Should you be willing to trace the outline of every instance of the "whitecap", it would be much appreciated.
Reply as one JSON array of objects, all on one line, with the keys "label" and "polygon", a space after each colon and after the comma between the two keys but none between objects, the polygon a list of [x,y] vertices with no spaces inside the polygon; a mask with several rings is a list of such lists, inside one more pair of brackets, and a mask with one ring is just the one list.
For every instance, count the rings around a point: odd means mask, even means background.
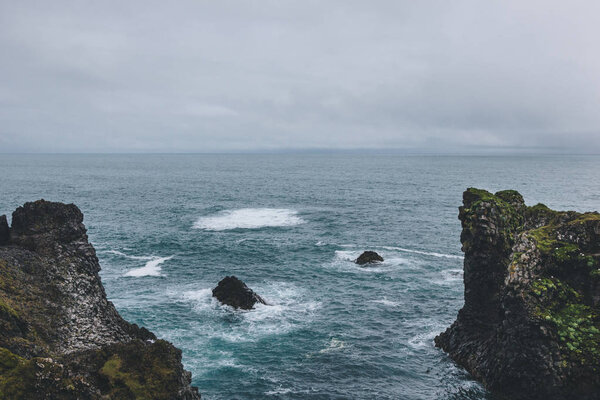
[{"label": "whitecap", "polygon": [[297,225],[306,222],[297,215],[298,211],[287,209],[261,208],[244,208],[242,209],[228,210],[222,211],[214,215],[201,217],[194,223],[193,228],[214,231],[219,231],[235,229],[256,229],[266,227],[283,227]]},{"label": "whitecap", "polygon": [[169,256],[167,257],[153,257],[148,261],[146,263],[144,267],[136,268],[131,270],[127,272],[124,276],[132,277],[155,276],[161,276],[161,269],[160,265],[174,256]]},{"label": "whitecap", "polygon": [[345,348],[345,342],[335,338],[332,338],[326,347],[320,350],[319,353],[323,354],[341,350]]}]

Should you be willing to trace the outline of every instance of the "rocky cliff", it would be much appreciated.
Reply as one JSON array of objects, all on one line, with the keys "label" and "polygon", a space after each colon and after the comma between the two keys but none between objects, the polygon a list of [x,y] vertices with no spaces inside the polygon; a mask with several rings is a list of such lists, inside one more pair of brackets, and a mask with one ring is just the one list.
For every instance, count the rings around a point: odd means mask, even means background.
[{"label": "rocky cliff", "polygon": [[150,331],[125,321],[107,299],[98,274],[100,267],[93,246],[88,242],[81,212],[76,206],[40,200],[20,207],[12,214],[12,225],[9,229],[5,215],[0,217],[0,399],[169,399],[196,400],[201,398],[196,388],[190,386],[191,374],[183,369],[180,351],[168,342],[158,339]]},{"label": "rocky cliff", "polygon": [[465,254],[464,267],[465,303],[453,325],[435,339],[435,343],[491,390],[512,399],[600,399],[600,213],[556,212],[541,204],[527,207],[521,195],[514,191],[502,191],[495,194],[472,188],[463,193],[463,206],[458,209],[462,226],[461,243]]}]

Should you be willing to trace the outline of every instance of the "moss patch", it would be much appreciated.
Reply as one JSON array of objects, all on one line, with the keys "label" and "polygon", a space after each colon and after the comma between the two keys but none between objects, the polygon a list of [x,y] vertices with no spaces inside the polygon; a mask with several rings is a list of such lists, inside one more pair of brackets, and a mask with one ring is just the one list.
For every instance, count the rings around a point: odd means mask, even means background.
[{"label": "moss patch", "polygon": [[583,303],[582,295],[567,284],[556,278],[542,278],[535,281],[532,285],[532,291],[539,301],[535,314],[541,321],[553,327],[558,337],[560,345],[571,361],[594,368],[599,368],[600,356],[600,319],[596,311],[591,307]]},{"label": "moss patch", "polygon": [[99,373],[110,381],[110,389],[108,394],[111,398],[145,400],[171,399],[172,394],[177,391],[178,383],[175,367],[180,361],[180,354],[172,348],[167,341],[158,340],[154,343],[131,342],[126,345],[117,347],[118,351],[110,356],[104,363],[100,369]]}]

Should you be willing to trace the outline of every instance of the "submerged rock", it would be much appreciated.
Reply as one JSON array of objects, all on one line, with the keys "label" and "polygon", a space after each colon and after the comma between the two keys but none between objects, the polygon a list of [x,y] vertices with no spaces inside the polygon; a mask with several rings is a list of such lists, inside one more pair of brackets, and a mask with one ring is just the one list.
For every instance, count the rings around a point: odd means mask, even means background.
[{"label": "submerged rock", "polygon": [[217,287],[212,290],[212,295],[218,299],[222,303],[238,309],[239,308],[247,310],[252,309],[256,303],[267,304],[262,298],[251,289],[241,280],[234,276],[227,276],[218,283]]},{"label": "submerged rock", "polygon": [[200,400],[197,389],[190,386],[191,374],[183,369],[180,350],[147,330],[125,321],[107,299],[98,274],[100,268],[94,248],[88,241],[81,211],[76,206],[40,200],[18,208],[13,214],[9,246],[0,246],[0,399],[159,399]]},{"label": "submerged rock", "polygon": [[600,213],[556,212],[541,204],[527,208],[519,192],[504,191],[493,194],[483,190],[470,188],[464,193],[459,215],[462,225],[461,243],[465,254],[464,265],[465,303],[453,325],[435,339],[435,343],[491,390],[513,399],[600,399]]},{"label": "submerged rock", "polygon": [[379,254],[373,251],[364,251],[355,261],[355,263],[361,265],[374,263],[383,262],[384,260]]}]

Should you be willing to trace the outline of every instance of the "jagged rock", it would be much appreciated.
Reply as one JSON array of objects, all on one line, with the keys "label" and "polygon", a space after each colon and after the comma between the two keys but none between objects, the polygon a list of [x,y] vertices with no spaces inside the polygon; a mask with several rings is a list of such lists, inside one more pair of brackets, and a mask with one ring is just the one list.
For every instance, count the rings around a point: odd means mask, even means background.
[{"label": "jagged rock", "polygon": [[373,251],[364,251],[355,261],[355,263],[361,265],[369,264],[374,263],[383,262],[384,260],[379,254]]},{"label": "jagged rock", "polygon": [[0,246],[8,243],[10,239],[10,231],[7,220],[6,215],[1,215],[0,218]]},{"label": "jagged rock", "polygon": [[107,299],[98,274],[100,267],[93,246],[88,242],[82,214],[76,206],[40,200],[20,207],[13,214],[10,234],[11,246],[0,246],[0,393],[7,399],[134,399],[163,399],[200,400],[197,389],[190,386],[191,375],[183,370],[180,351],[164,340],[159,340],[150,331],[125,321]]},{"label": "jagged rock", "polygon": [[246,286],[246,284],[235,276],[227,276],[218,283],[217,287],[212,290],[212,295],[218,299],[222,303],[235,308],[239,308],[247,310],[252,309],[256,303],[267,304],[262,298],[251,289]]},{"label": "jagged rock", "polygon": [[435,339],[435,343],[491,390],[512,399],[600,399],[600,213],[556,212],[541,204],[527,208],[519,192],[504,191],[493,194],[483,190],[470,188],[463,194],[463,206],[458,209],[462,226],[461,242],[465,256],[464,265],[465,303],[453,325]]}]

